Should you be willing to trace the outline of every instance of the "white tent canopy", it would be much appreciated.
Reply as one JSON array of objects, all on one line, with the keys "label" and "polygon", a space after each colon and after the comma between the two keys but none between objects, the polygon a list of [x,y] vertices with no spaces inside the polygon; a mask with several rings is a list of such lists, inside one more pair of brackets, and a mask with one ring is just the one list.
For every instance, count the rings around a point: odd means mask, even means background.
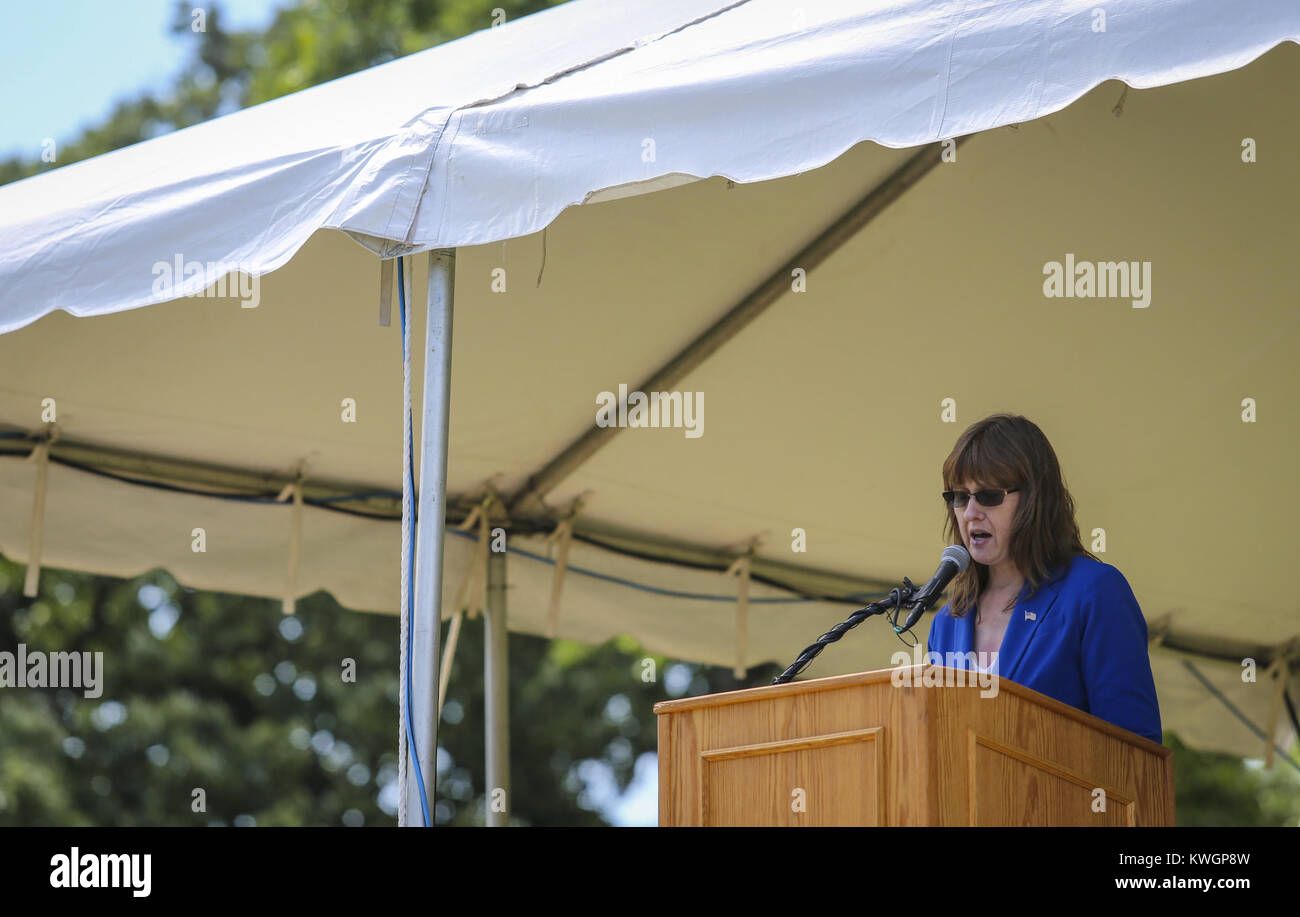
[{"label": "white tent canopy", "polygon": [[[0,430],[0,553],[45,564],[126,576],[164,566],[188,586],[278,597],[326,590],[352,609],[397,610],[402,368],[398,328],[379,322],[380,255],[457,249],[448,494],[454,524],[488,491],[511,507],[510,629],[547,634],[557,547],[545,537],[581,498],[555,632],[588,643],[630,633],[652,652],[718,664],[785,662],[852,608],[828,600],[929,576],[942,547],[939,467],[962,428],[995,410],[1027,414],[1057,447],[1088,543],[1105,530],[1105,554],[1131,581],[1158,642],[1152,651],[1165,728],[1200,746],[1260,756],[1270,726],[1283,748],[1293,739],[1265,666],[1292,657],[1300,627],[1285,545],[1297,445],[1297,317],[1281,267],[1294,258],[1300,127],[1295,118],[1300,10],[1287,0],[1158,2],[1001,4],[809,2],[794,11],[779,2],[574,2],[344,79],[0,189]],[[691,353],[671,389],[704,395],[703,436],[672,428],[611,430],[591,454],[566,452],[593,427],[599,393],[635,389]],[[1045,297],[1044,265],[1066,260],[1149,264],[1149,300]],[[901,643],[876,620],[819,656],[809,676],[885,667]],[[277,494],[299,468],[305,476],[298,571],[288,574],[293,508],[203,494]],[[452,615],[473,540],[447,539],[442,614]],[[231,267],[260,278],[254,309],[239,295],[190,297]],[[753,581],[743,622],[729,565],[753,548]],[[690,346],[740,303],[753,307],[703,354]],[[865,226],[817,242],[824,229],[867,197]],[[24,461],[46,434],[50,398],[58,413],[50,464]],[[423,340],[424,258],[418,258],[412,341]],[[1242,682],[1242,656],[1260,660],[1259,681]],[[966,137],[952,162],[933,163],[954,137]],[[192,551],[193,529],[205,529],[207,551]],[[806,290],[791,290],[796,267],[806,267]],[[178,261],[215,272],[159,269]]]}]

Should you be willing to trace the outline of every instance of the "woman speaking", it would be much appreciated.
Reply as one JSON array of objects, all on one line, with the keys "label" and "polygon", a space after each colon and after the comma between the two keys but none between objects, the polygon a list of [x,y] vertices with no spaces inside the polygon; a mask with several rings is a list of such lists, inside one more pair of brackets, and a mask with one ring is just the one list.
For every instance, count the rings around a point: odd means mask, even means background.
[{"label": "woman speaking", "polygon": [[1085,550],[1080,540],[1072,499],[1065,487],[1057,457],[1042,431],[1025,417],[1001,414],[979,421],[962,434],[943,466],[948,539],[967,548],[973,561],[949,586],[950,601],[933,617],[926,648],[964,667],[965,659],[993,660],[988,668],[997,675],[1057,699],[1156,742],[1162,739],[1159,709],[1148,653],[1146,621],[1123,574]]}]

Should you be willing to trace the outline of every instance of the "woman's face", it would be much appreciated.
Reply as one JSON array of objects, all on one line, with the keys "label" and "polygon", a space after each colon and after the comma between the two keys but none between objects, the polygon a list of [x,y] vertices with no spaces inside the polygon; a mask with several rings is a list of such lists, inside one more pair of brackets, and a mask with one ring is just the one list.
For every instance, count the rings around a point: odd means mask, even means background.
[{"label": "woman's face", "polygon": [[[1009,560],[1010,538],[1013,527],[1012,523],[1021,494],[1017,491],[1004,494],[1003,502],[999,506],[988,507],[982,506],[972,497],[967,502],[965,507],[953,507],[962,541],[973,559],[977,562],[991,567]],[[984,489],[1001,489],[971,481],[967,481],[955,489],[966,491],[971,494]]]}]

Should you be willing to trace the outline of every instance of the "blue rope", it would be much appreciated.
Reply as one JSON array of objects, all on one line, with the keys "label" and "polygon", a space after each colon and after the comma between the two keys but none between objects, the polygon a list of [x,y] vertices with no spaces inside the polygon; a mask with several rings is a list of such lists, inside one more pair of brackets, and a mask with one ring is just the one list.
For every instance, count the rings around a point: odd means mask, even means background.
[{"label": "blue rope", "polygon": [[[407,614],[408,624],[405,650],[406,658],[406,715],[408,746],[415,772],[425,827],[431,827],[426,791],[421,770],[411,713],[411,701],[413,696],[412,673],[412,635],[414,628],[414,615],[413,611],[415,579],[414,570],[415,536],[412,525],[417,503],[414,481],[413,423],[408,410],[406,445],[409,457],[408,482],[412,500],[412,520],[403,520],[404,527],[408,527],[408,555],[406,559],[408,567]],[[403,258],[399,257],[397,268],[403,361],[405,366],[408,358],[406,343],[406,307],[404,293]],[[405,805],[405,799],[399,803]]]}]

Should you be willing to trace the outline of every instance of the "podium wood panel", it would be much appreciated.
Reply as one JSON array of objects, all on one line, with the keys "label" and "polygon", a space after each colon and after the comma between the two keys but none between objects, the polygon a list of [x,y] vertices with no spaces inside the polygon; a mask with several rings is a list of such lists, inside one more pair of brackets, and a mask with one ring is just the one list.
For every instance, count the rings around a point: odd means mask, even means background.
[{"label": "podium wood panel", "polygon": [[915,665],[912,687],[894,686],[892,669],[658,703],[660,824],[665,826],[1024,825],[1132,826],[1174,824],[1172,753],[1169,749],[1005,679],[999,682],[997,696],[984,697],[978,685],[924,687],[925,677],[958,680],[957,671]]}]

